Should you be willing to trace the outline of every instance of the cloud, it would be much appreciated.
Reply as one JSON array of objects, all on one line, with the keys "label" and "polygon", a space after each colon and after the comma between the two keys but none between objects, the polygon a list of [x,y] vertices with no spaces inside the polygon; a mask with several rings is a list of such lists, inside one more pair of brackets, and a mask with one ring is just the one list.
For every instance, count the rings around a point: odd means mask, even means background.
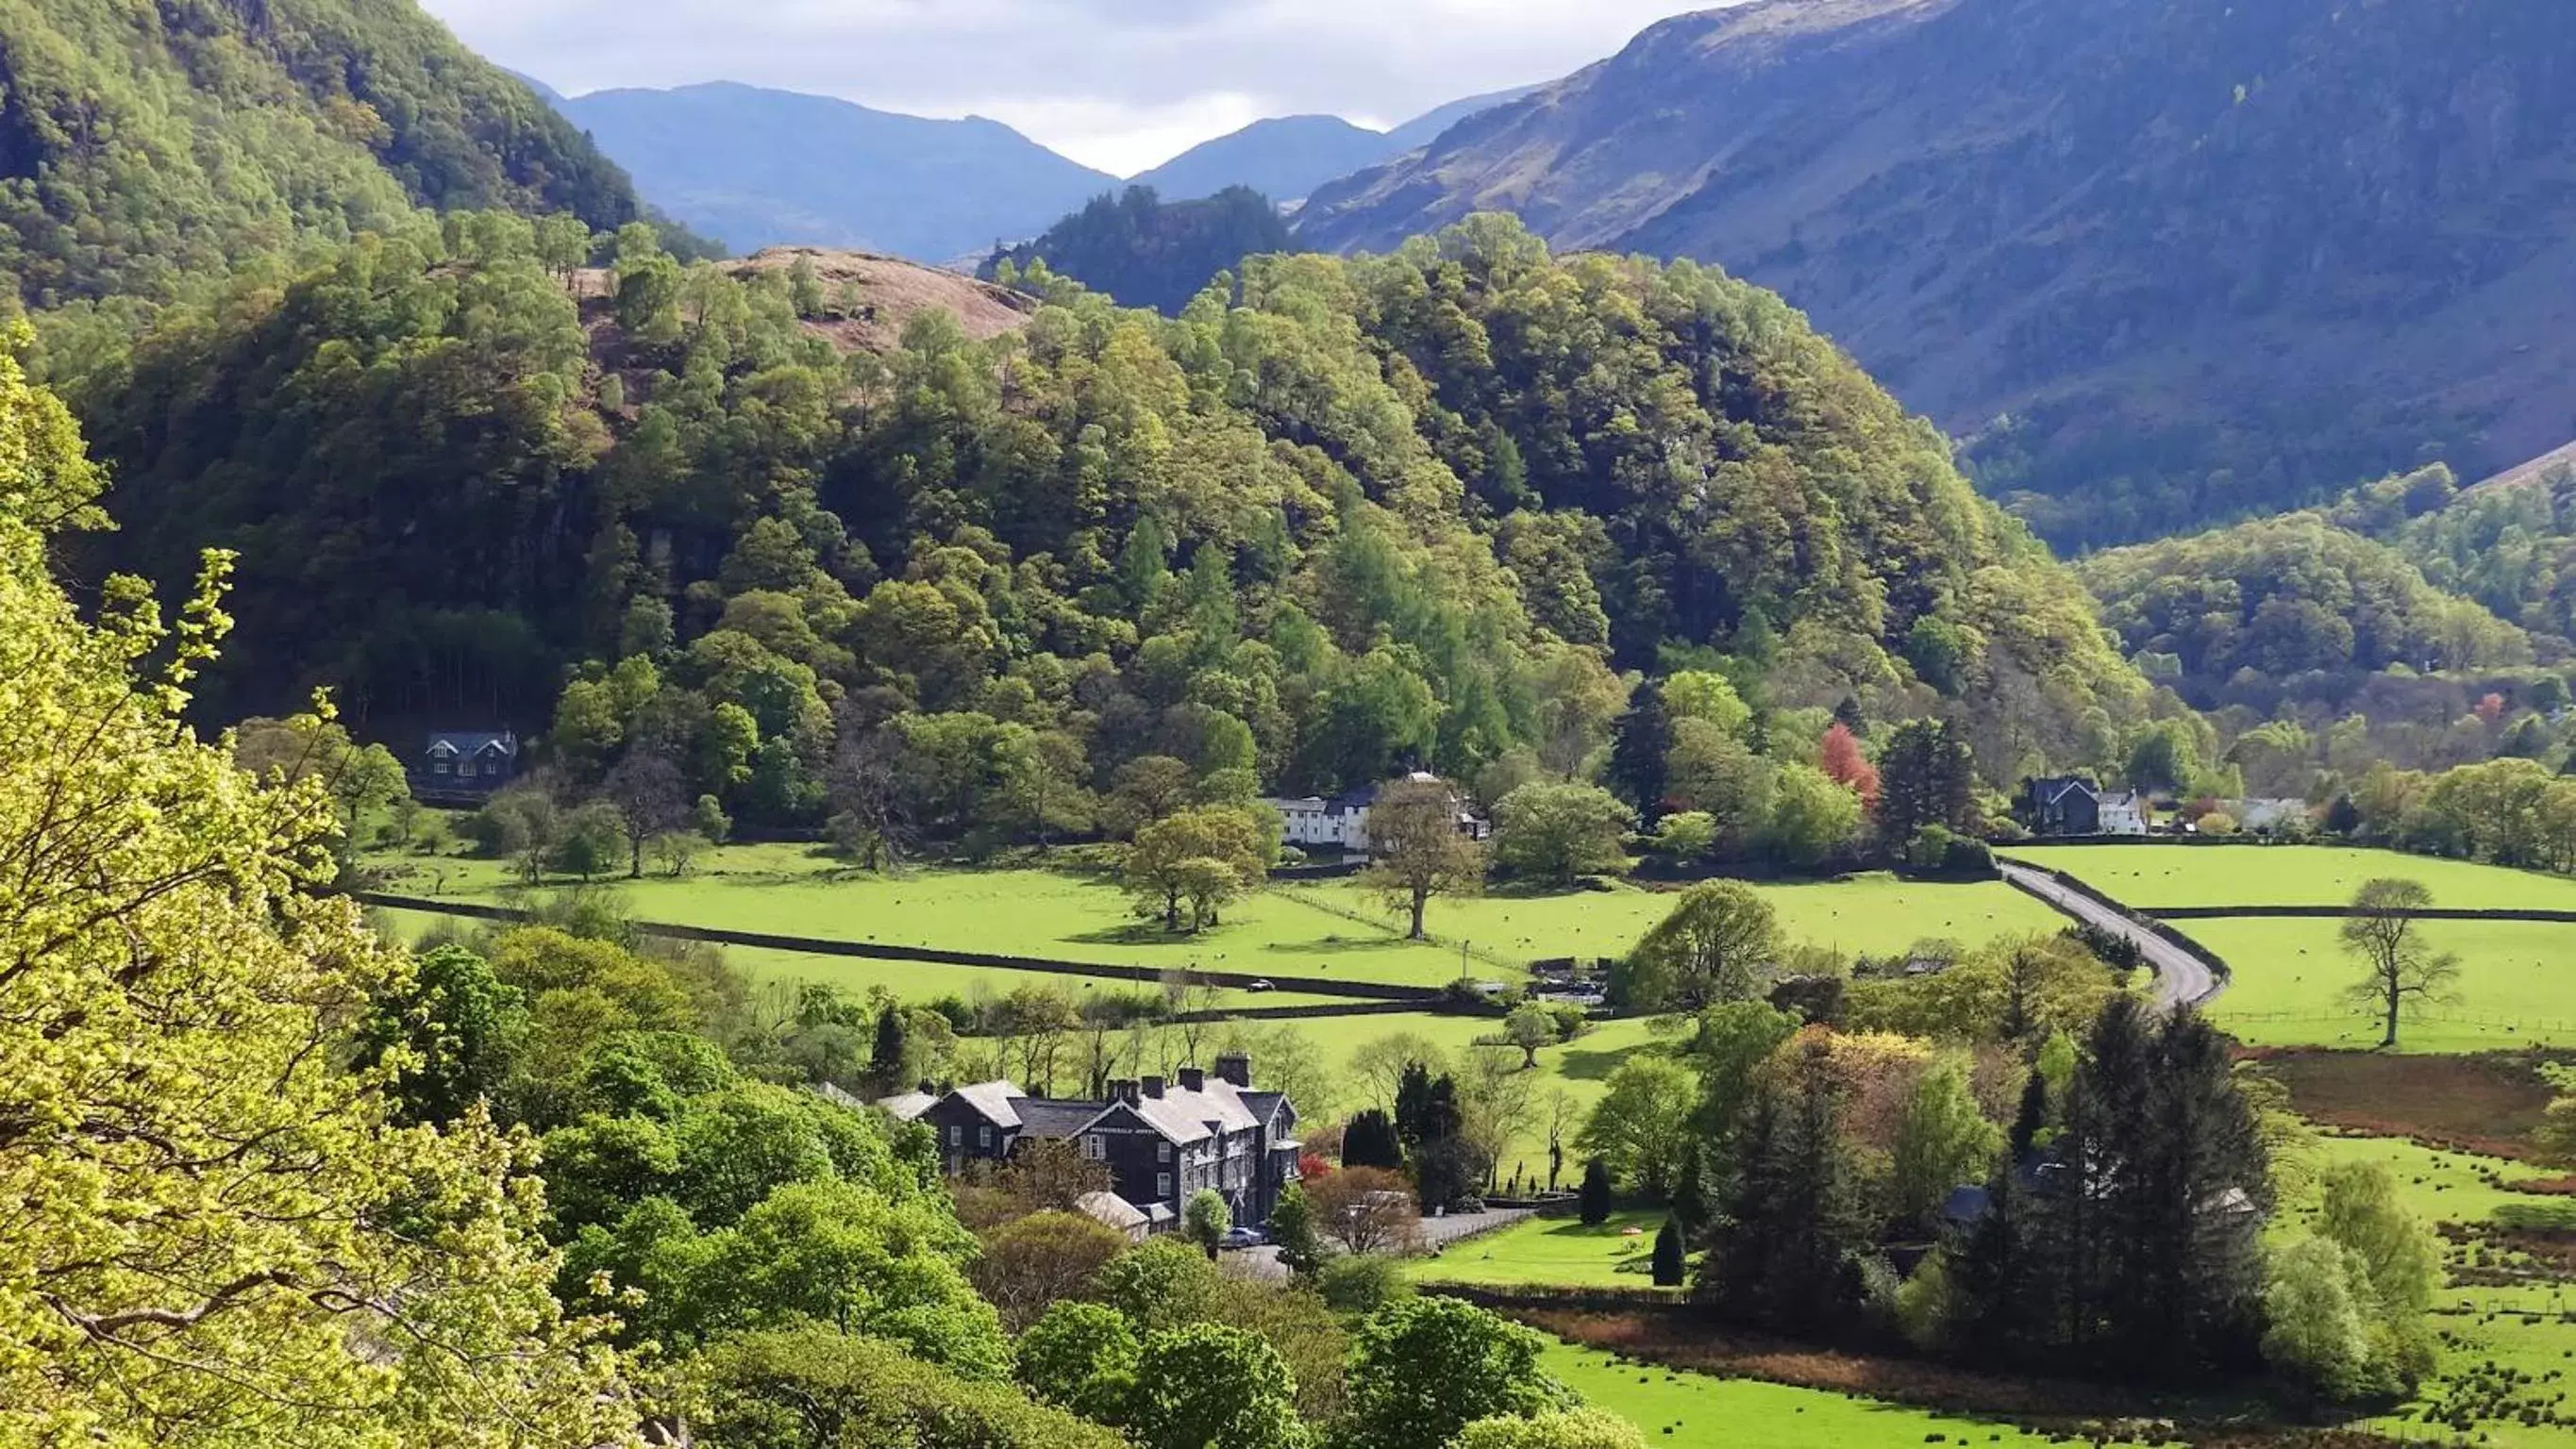
[{"label": "cloud", "polygon": [[483,54],[572,94],[614,86],[666,86],[721,79],[834,95],[880,108],[936,116],[987,114],[1083,161],[1126,175],[1262,116],[1325,111],[1388,126],[1460,96],[1553,78],[1611,53],[1654,19],[1696,7],[1683,0],[1153,0],[619,0],[426,0],[429,7]]}]

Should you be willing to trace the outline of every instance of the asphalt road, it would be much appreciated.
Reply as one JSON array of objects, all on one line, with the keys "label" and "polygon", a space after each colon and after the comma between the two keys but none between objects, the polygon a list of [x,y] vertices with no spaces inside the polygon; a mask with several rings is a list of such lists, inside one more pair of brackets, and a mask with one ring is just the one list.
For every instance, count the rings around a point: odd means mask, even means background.
[{"label": "asphalt road", "polygon": [[1997,863],[2005,879],[2033,893],[2058,910],[2084,923],[2120,936],[2134,943],[2156,976],[2155,1003],[2159,1010],[2170,1010],[2179,1005],[2202,1005],[2224,988],[2201,961],[2128,916],[2064,886],[2043,871],[2008,862]]}]

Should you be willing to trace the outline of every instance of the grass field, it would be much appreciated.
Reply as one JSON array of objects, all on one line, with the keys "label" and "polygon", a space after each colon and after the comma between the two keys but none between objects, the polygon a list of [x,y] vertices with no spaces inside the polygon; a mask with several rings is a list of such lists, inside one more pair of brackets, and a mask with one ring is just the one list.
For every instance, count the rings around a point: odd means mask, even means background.
[{"label": "grass field", "polygon": [[2434,906],[2447,909],[2527,909],[2576,910],[2576,879],[2479,864],[2352,847],[2143,845],[2139,846],[2012,846],[2006,855],[2067,873],[2132,908],[2346,905],[2361,885],[2374,878],[2391,877],[2418,880],[2432,892]]},{"label": "grass field", "polygon": [[[611,882],[626,911],[637,920],[875,944],[910,945],[1110,964],[1304,976],[1435,987],[1461,974],[1456,952],[1403,939],[1391,928],[1332,915],[1283,892],[1263,892],[1234,903],[1221,926],[1200,935],[1173,935],[1133,915],[1127,895],[1107,881],[1039,870],[963,871],[928,869],[889,877],[853,870],[809,846],[751,845],[711,852],[692,877]],[[498,861],[409,858],[409,872],[385,882],[391,892],[491,903],[507,896],[511,882]]]},{"label": "grass field", "polygon": [[1666,1215],[1659,1211],[1618,1212],[1600,1226],[1588,1226],[1574,1218],[1532,1218],[1499,1231],[1455,1244],[1436,1255],[1409,1260],[1408,1273],[1418,1281],[1504,1286],[1531,1285],[1642,1288],[1651,1286],[1651,1253],[1655,1235]]},{"label": "grass field", "polygon": [[1582,1394],[1593,1405],[1622,1415],[1641,1429],[1650,1444],[1685,1449],[1915,1449],[1930,1443],[2036,1445],[2051,1441],[2008,1424],[1989,1423],[1825,1391],[1615,1361],[1608,1353],[1558,1343],[1550,1347],[1542,1361],[1547,1371]]},{"label": "grass field", "polygon": [[[1946,938],[1974,946],[2005,934],[2059,929],[2065,921],[2038,901],[1998,881],[1961,884],[1909,883],[1883,872],[1827,882],[1757,885],[1792,940],[1834,948],[1847,955],[1892,955],[1925,938]],[[1535,895],[1496,893],[1474,898],[1433,900],[1425,920],[1433,935],[1511,960],[1622,956],[1673,908],[1676,893],[1623,886],[1614,890]],[[1355,882],[1286,887],[1284,894],[1313,896],[1342,911],[1377,916],[1376,899]]]},{"label": "grass field", "polygon": [[[2471,1052],[2543,1044],[2576,1044],[2576,924],[2432,921],[2421,926],[2436,948],[2458,954],[2462,966],[2453,1003],[2429,1007],[2421,1020],[2401,1022],[2400,1047],[2411,1052]],[[2250,1044],[2370,1047],[2381,1041],[2377,1022],[2342,999],[2342,993],[2365,972],[2340,945],[2336,920],[2215,919],[2179,922],[2176,927],[2219,954],[2233,967],[2230,983],[2210,1005],[2210,1017]]]},{"label": "grass field", "polygon": [[[2457,1440],[2527,1449],[2568,1449],[2576,1444],[2576,1428],[2521,1420],[2518,1407],[2564,1412],[2563,1377],[2576,1363],[2576,1284],[2514,1250],[2510,1237],[2484,1239],[2472,1249],[2455,1240],[2445,1246],[2447,1284],[2435,1296],[2435,1326],[2441,1341],[2438,1369],[2414,1402],[2368,1427],[2400,1438]],[[2385,1139],[2331,1137],[2319,1146],[2319,1161],[2362,1160],[2384,1162],[2396,1176],[2403,1202],[2422,1220],[2486,1235],[2507,1228],[2518,1215],[2576,1213],[2576,1199],[2511,1190],[2542,1175],[2527,1165]],[[2432,1408],[2452,1402],[2479,1405],[2478,1422],[2465,1432],[2433,1420]],[[2471,1267],[2471,1251],[2481,1265],[2509,1262],[2515,1283],[2499,1286]],[[2494,1367],[2511,1369],[2540,1381],[2497,1392]],[[2296,1218],[2312,1210],[2306,1202],[2285,1203],[2285,1216]]]}]

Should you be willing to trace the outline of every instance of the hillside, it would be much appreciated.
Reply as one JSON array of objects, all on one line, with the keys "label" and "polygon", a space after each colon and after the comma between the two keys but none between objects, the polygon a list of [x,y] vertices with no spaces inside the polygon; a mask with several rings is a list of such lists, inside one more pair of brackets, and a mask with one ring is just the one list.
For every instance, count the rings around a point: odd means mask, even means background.
[{"label": "hillside", "polygon": [[1129,179],[1131,185],[1146,186],[1174,202],[1205,198],[1238,185],[1284,201],[1299,200],[1319,185],[1383,161],[1391,154],[1389,137],[1332,115],[1308,115],[1261,120],[1234,133],[1199,144],[1160,166]]},{"label": "hillside", "polygon": [[2078,573],[2102,602],[2105,620],[2133,654],[2165,661],[2150,672],[2167,673],[2185,698],[2206,709],[2232,688],[2241,703],[2248,688],[2351,689],[2367,676],[2393,670],[2409,673],[2490,669],[2531,664],[2534,644],[2521,630],[2470,601],[2442,593],[2395,549],[2336,526],[2317,513],[2298,513],[2194,536],[2099,553],[2081,562]]},{"label": "hillside", "polygon": [[1787,295],[1915,408],[1967,436],[1979,479],[2061,542],[2119,541],[2300,502],[2435,453],[2475,477],[2564,441],[2576,371],[2575,196],[2563,184],[2576,131],[2576,32],[2551,0],[2251,6],[2207,0],[1767,0],[1657,24],[1617,56],[1458,128],[1426,152],[1321,190],[1301,217],[1303,242],[1335,250],[1380,249],[1479,209],[1511,209],[1555,244],[1708,259]]},{"label": "hillside", "polygon": [[978,118],[937,120],[877,111],[839,99],[716,82],[667,90],[626,89],[597,92],[563,101],[563,113],[633,171],[644,193],[679,220],[741,252],[787,243],[884,252],[934,264],[986,253],[998,242],[1020,241],[1114,184],[1116,179],[1068,161],[998,122]]},{"label": "hillside", "polygon": [[1101,196],[1028,243],[996,252],[980,270],[986,278],[998,277],[1004,264],[1023,275],[1038,263],[1123,303],[1176,315],[1220,273],[1237,271],[1247,256],[1285,251],[1290,234],[1268,197],[1247,188],[1231,187],[1205,199],[1166,202],[1144,186],[1130,186],[1119,197]]},{"label": "hillside", "polygon": [[627,178],[517,80],[465,50],[436,22],[401,0],[173,0],[154,6],[112,5],[99,0],[37,0],[0,7],[0,223],[0,262],[22,299],[37,305],[115,293],[151,297],[245,259],[306,242],[337,243],[361,228],[393,225],[416,207],[575,213],[596,229],[611,229],[639,215]]},{"label": "hillside", "polygon": [[831,330],[872,303],[821,257],[682,269],[656,252],[619,256],[613,287],[551,275],[506,227],[469,227],[470,255],[411,239],[362,248],[292,284],[169,320],[71,391],[118,484],[108,506],[124,525],[90,563],[183,578],[204,546],[237,548],[242,644],[207,682],[206,708],[231,715],[290,707],[316,683],[338,684],[353,721],[477,717],[543,727],[567,669],[639,659],[686,694],[647,727],[690,760],[721,761],[716,704],[737,704],[775,750],[720,790],[755,819],[811,821],[835,711],[1019,714],[1078,694],[1109,760],[1155,751],[1238,762],[1289,788],[1336,789],[1419,759],[1453,772],[1603,727],[1604,662],[1642,670],[1721,660],[1802,739],[1836,706],[1869,719],[1954,712],[1997,777],[2032,757],[2087,762],[2147,691],[2109,649],[2072,577],[1969,492],[1940,443],[1769,295],[1702,269],[1551,258],[1524,232],[1485,224],[1365,266],[1300,256],[1249,263],[1242,308],[1167,321],[1081,295],[1038,309],[1006,350],[927,308],[881,360],[848,357]]},{"label": "hillside", "polygon": [[1526,93],[1519,89],[1470,97],[1446,104],[1382,133],[1331,115],[1306,115],[1264,119],[1227,135],[1203,142],[1162,165],[1129,179],[1129,184],[1148,187],[1170,201],[1205,198],[1232,187],[1246,187],[1286,204],[1300,201],[1319,186],[1391,160],[1431,142],[1460,121]]}]

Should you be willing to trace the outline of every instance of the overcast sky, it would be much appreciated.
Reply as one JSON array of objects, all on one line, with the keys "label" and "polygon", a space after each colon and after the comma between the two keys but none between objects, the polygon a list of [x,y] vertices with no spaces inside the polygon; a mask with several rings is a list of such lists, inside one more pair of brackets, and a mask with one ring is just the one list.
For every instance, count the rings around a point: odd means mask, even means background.
[{"label": "overcast sky", "polygon": [[1681,0],[617,0],[425,0],[481,54],[570,94],[618,86],[667,86],[722,79],[839,96],[881,109],[948,117],[978,114],[1002,120],[1076,160],[1125,176],[1263,116],[1327,111],[1382,128],[1466,95],[1551,79],[1611,53],[1652,20],[1720,2]]}]

